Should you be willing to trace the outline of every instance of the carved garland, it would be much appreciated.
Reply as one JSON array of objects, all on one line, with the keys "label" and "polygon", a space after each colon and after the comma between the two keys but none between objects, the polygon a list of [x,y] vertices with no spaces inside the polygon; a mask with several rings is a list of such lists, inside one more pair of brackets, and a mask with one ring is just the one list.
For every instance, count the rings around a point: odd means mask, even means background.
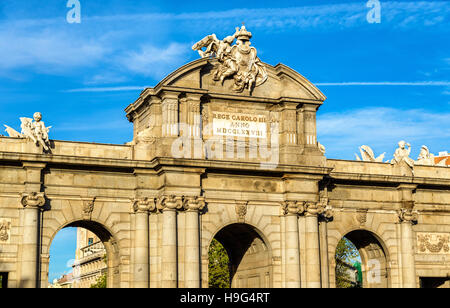
[{"label": "carved garland", "polygon": [[434,243],[431,242],[432,238],[432,234],[419,234],[418,237],[418,246],[419,252],[424,253],[428,251],[435,254],[440,253],[441,251],[446,253],[450,252],[449,244],[450,240],[450,236],[448,235],[435,235],[438,239],[437,243],[432,244]]}]

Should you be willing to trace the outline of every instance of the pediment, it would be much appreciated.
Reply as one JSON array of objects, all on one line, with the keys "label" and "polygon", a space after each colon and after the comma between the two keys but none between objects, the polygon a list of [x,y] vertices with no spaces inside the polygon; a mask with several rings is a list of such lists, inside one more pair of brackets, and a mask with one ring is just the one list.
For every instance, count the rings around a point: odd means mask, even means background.
[{"label": "pediment", "polygon": [[255,87],[250,91],[247,89],[239,93],[233,90],[233,78],[226,78],[222,86],[220,81],[213,81],[213,70],[219,62],[213,58],[204,58],[186,64],[170,74],[159,83],[152,91],[155,94],[166,87],[183,89],[205,93],[214,96],[213,94],[249,97],[272,100],[279,100],[284,98],[288,98],[295,101],[314,101],[321,105],[326,99],[323,93],[302,75],[285,65],[281,64],[273,66],[263,63],[267,71],[268,79],[262,84]]}]

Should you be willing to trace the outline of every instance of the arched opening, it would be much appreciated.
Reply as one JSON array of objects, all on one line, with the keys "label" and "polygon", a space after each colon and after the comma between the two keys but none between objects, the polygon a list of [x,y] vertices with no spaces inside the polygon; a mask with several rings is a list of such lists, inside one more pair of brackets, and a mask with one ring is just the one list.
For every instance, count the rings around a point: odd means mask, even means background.
[{"label": "arched opening", "polygon": [[[229,279],[228,284],[221,284],[233,288],[270,288],[272,285],[272,271],[271,252],[266,242],[257,230],[253,227],[247,224],[237,223],[228,226],[220,230],[216,235],[210,246],[209,253],[210,258],[209,273],[210,286],[215,287],[220,287],[211,280],[218,279],[225,280]],[[228,260],[228,266],[224,268],[224,260]],[[220,272],[224,273],[220,278]],[[222,268],[218,270],[217,265]]]},{"label": "arched opening", "polygon": [[119,276],[118,266],[119,262],[118,249],[111,233],[98,223],[90,221],[77,221],[66,226],[55,235],[50,248],[50,260],[48,277],[50,287],[57,288],[114,288],[119,286]]},{"label": "arched opening", "polygon": [[336,266],[335,270],[336,276],[336,287],[341,288],[387,288],[389,285],[388,281],[389,275],[388,271],[387,252],[376,235],[371,232],[364,230],[356,230],[349,233],[342,238],[337,247],[335,256]]}]

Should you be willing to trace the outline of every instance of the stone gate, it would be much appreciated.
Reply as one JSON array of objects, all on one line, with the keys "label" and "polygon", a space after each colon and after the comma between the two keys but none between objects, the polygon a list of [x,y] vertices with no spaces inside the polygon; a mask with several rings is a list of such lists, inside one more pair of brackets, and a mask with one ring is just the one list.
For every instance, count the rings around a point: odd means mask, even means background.
[{"label": "stone gate", "polygon": [[415,287],[433,285],[449,286],[450,264],[450,167],[416,164],[400,149],[392,163],[326,159],[325,148],[317,141],[316,113],[327,98],[304,77],[285,65],[272,66],[261,62],[249,42],[252,34],[243,27],[233,35],[221,41],[213,34],[193,46],[203,57],[184,66],[169,75],[155,87],[145,89],[136,101],[126,108],[127,117],[134,125],[133,141],[125,145],[113,145],[49,140],[29,122],[38,140],[27,138],[26,131],[9,137],[0,137],[0,272],[7,281],[7,287],[47,287],[50,245],[57,232],[66,227],[83,227],[95,233],[105,245],[108,258],[108,287],[193,288],[208,287],[208,252],[211,241],[216,238],[228,251],[233,288],[335,287],[335,252],[338,242],[345,236],[355,244],[361,254],[364,287]]}]

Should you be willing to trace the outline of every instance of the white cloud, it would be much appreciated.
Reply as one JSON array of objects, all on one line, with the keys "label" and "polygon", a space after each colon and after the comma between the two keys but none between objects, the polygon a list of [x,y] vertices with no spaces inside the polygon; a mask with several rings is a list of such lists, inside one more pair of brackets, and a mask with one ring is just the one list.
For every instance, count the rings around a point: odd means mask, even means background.
[{"label": "white cloud", "polygon": [[119,83],[123,82],[127,80],[127,77],[122,74],[123,75],[116,73],[110,72],[107,72],[103,73],[99,73],[95,75],[86,77],[84,83],[86,85],[93,85],[108,84]]},{"label": "white cloud", "polygon": [[25,31],[18,31],[10,28],[5,31],[0,31],[0,43],[2,47],[0,50],[0,68],[7,70],[11,69],[27,67],[33,67],[40,71],[48,72],[51,71],[61,72],[69,68],[80,66],[88,66],[101,59],[107,54],[107,47],[101,44],[98,40],[84,39],[69,35],[63,31],[46,29]]},{"label": "white cloud", "polygon": [[191,50],[187,44],[172,43],[165,48],[162,48],[148,44],[141,47],[139,51],[131,51],[120,57],[119,62],[122,66],[126,67],[129,71],[158,79],[162,78],[172,70],[175,69],[185,62]]},{"label": "white cloud", "polygon": [[142,91],[149,86],[119,86],[117,87],[98,87],[86,88],[70,89],[63,92],[68,93],[74,93],[93,92],[115,92],[136,91]]},{"label": "white cloud", "polygon": [[450,150],[450,113],[441,112],[437,113],[418,109],[406,110],[391,108],[368,108],[334,113],[327,113],[319,114],[317,122],[318,140],[327,147],[327,157],[353,159],[353,153],[356,153],[360,145],[368,145],[372,147],[376,154],[386,152],[391,156],[396,147],[398,141],[405,140],[412,144],[415,151],[419,152],[422,145],[426,145],[435,152]]},{"label": "white cloud", "polygon": [[[86,17],[88,19],[99,21],[118,22],[160,20],[170,20],[196,22],[198,21],[213,20],[217,22],[233,22],[245,20],[248,25],[267,28],[276,27],[299,27],[304,28],[309,27],[313,28],[338,25],[344,27],[351,27],[356,25],[367,24],[366,16],[370,9],[366,7],[367,0],[358,2],[281,8],[261,8],[255,9],[247,8],[218,11],[194,12],[177,14],[171,13],[157,13]],[[439,24],[445,24],[445,16],[450,13],[450,9],[446,1],[415,1],[403,2],[382,0],[382,22],[394,24],[400,27],[408,27],[418,25],[432,26]]]},{"label": "white cloud", "polygon": [[[69,74],[72,69],[102,65],[111,67],[119,72],[130,71],[137,74],[159,78],[187,59],[186,54],[191,52],[189,46],[178,43],[168,43],[165,47],[148,37],[145,44],[132,51],[123,46],[133,46],[133,42],[142,37],[144,30],[150,27],[169,26],[173,23],[191,32],[201,32],[206,34],[210,31],[221,29],[233,29],[243,21],[255,31],[280,31],[331,30],[367,26],[366,15],[369,9],[365,6],[366,0],[350,3],[281,8],[267,8],[257,9],[247,8],[218,11],[183,13],[179,14],[169,13],[160,13],[96,16],[83,16],[82,24],[75,26],[66,24],[62,18],[31,19],[16,20],[8,19],[0,20],[0,69],[9,70],[20,68],[31,68],[41,73],[60,73]],[[426,1],[402,2],[382,1],[382,26],[393,28],[421,28],[441,25],[448,32],[446,21],[450,15],[450,8],[445,1]],[[86,81],[86,84],[101,84],[117,78],[94,79]],[[163,32],[159,36],[159,42],[164,41]]]}]

